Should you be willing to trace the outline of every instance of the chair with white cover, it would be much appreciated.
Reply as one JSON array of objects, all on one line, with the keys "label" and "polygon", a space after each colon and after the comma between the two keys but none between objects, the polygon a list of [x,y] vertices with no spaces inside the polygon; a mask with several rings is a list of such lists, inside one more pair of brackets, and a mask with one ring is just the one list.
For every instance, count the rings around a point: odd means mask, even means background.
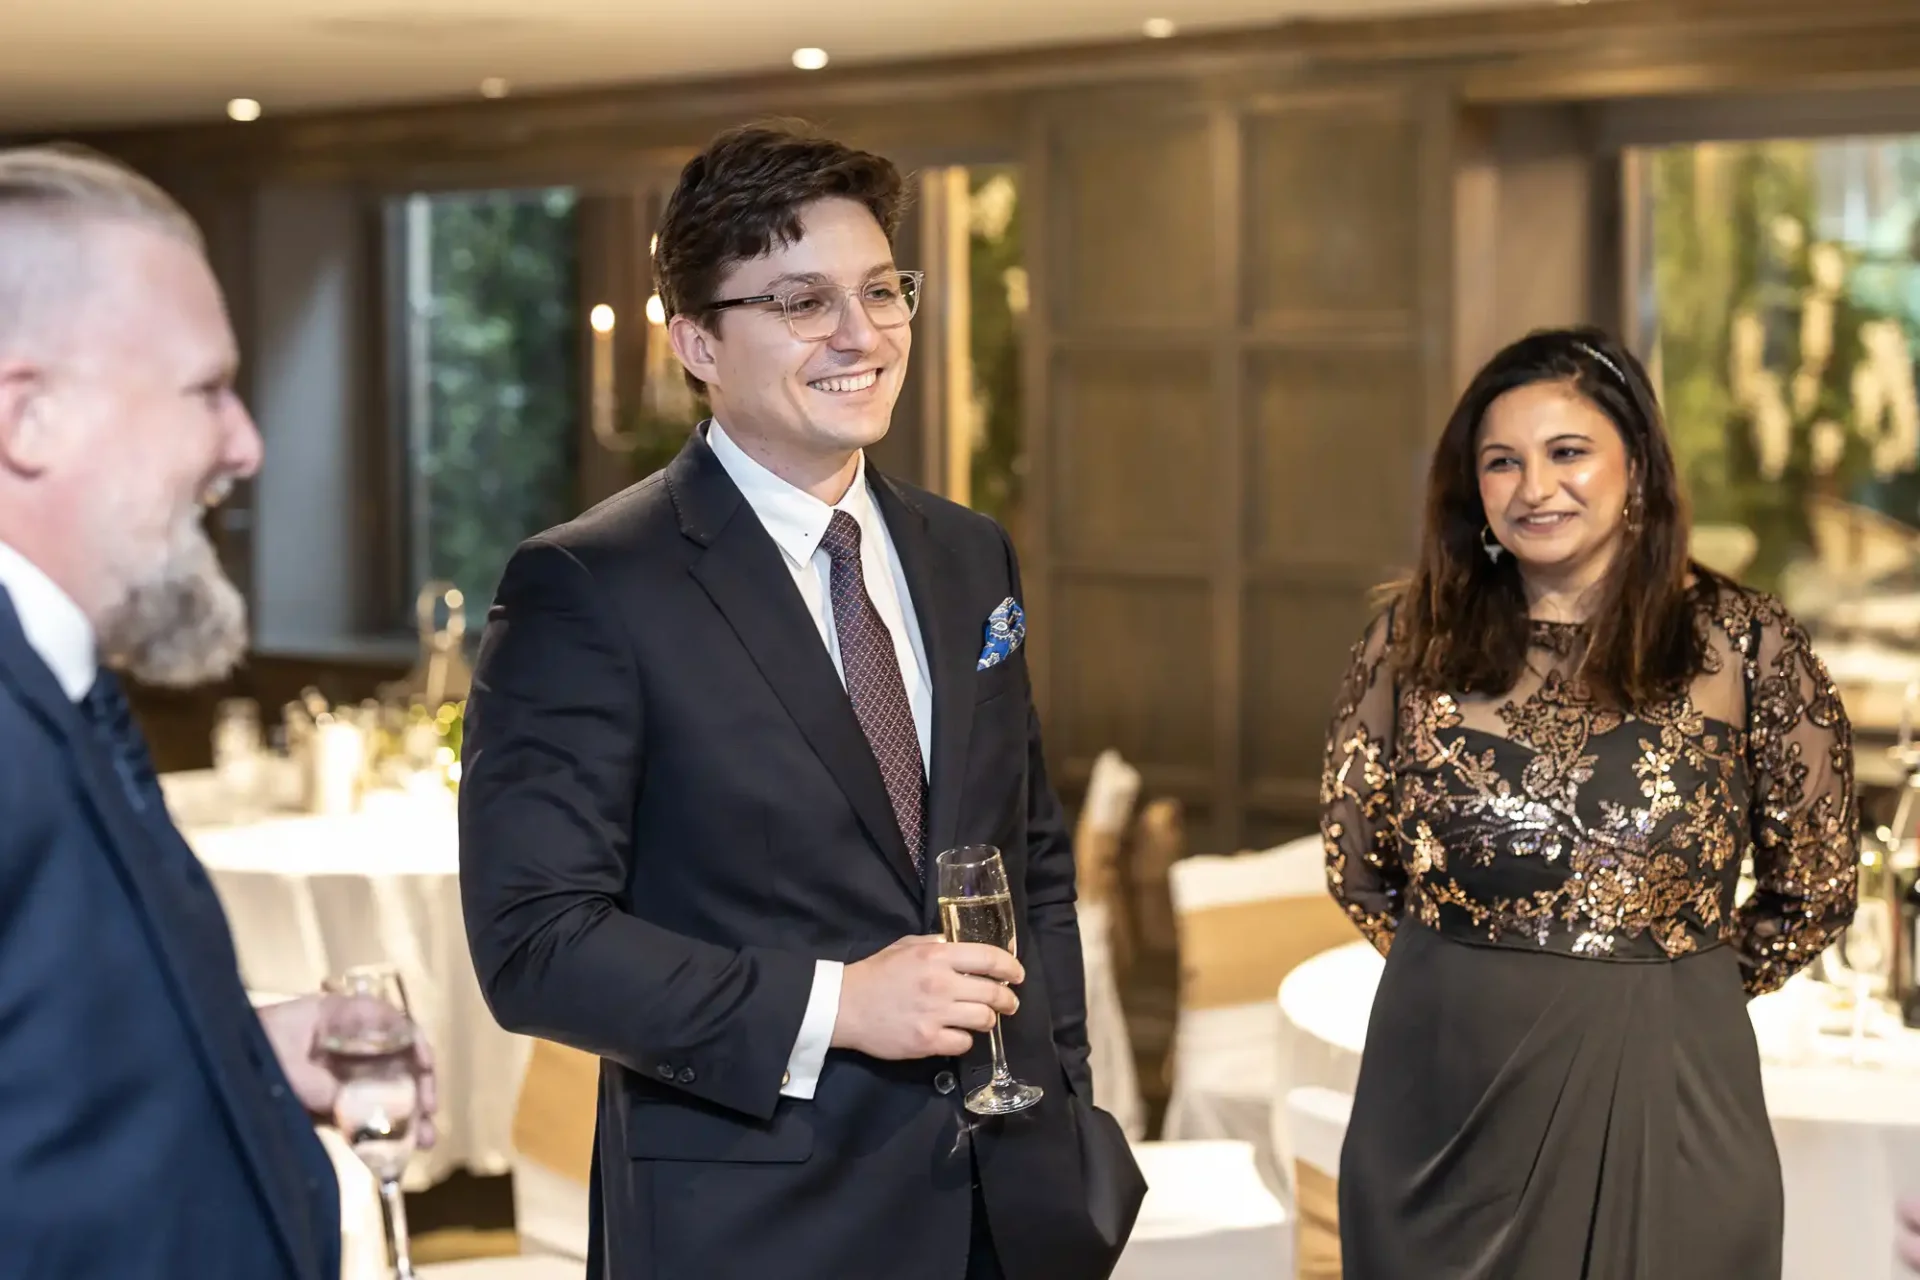
[{"label": "chair with white cover", "polygon": [[1326,892],[1323,845],[1317,835],[1259,853],[1190,857],[1175,863],[1169,876],[1180,954],[1180,993],[1175,1032],[1172,1085],[1164,1131],[1168,1140],[1236,1139],[1252,1143],[1261,1173],[1284,1195],[1288,1178],[1274,1141],[1275,1100],[1281,1096],[1280,1028],[1276,997],[1280,982],[1302,961],[1353,939],[1353,925]]},{"label": "chair with white cover", "polygon": [[1121,893],[1120,858],[1121,848],[1140,793],[1142,780],[1140,773],[1115,750],[1107,748],[1096,757],[1090,772],[1086,792],[1077,819],[1074,834],[1077,892],[1082,903],[1113,903]]},{"label": "chair with white cover", "polygon": [[1287,1092],[1284,1121],[1292,1154],[1295,1192],[1294,1217],[1295,1280],[1341,1280],[1342,1270],[1338,1217],[1338,1180],[1340,1156],[1353,1102],[1352,1095],[1316,1087],[1303,1087]]},{"label": "chair with white cover", "polygon": [[1087,1025],[1096,1103],[1113,1114],[1130,1140],[1145,1137],[1145,1110],[1138,1086],[1130,1036],[1119,994],[1118,974],[1128,960],[1127,912],[1120,888],[1119,860],[1124,835],[1140,790],[1141,775],[1114,750],[1106,750],[1095,761],[1076,827],[1075,848],[1078,912],[1085,976]]},{"label": "chair with white cover", "polygon": [[1255,1168],[1253,1147],[1241,1141],[1137,1143],[1132,1148],[1149,1188],[1130,1240],[1112,1275],[1113,1280],[1278,1280],[1291,1274],[1291,1244],[1288,1215]]}]

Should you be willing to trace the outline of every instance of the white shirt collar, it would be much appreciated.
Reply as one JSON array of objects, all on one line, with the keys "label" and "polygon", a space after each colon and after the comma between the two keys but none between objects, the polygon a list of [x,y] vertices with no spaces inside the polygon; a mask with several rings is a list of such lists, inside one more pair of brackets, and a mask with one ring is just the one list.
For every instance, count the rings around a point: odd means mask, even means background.
[{"label": "white shirt collar", "polygon": [[0,541],[0,586],[7,591],[27,640],[71,700],[78,702],[86,696],[97,676],[96,636],[86,614],[44,571],[11,546]]},{"label": "white shirt collar", "polygon": [[797,567],[808,564],[820,544],[834,511],[846,511],[867,531],[876,517],[865,476],[863,451],[857,457],[857,469],[852,483],[839,503],[831,506],[786,481],[746,454],[726,433],[717,419],[707,426],[707,443],[780,549]]}]

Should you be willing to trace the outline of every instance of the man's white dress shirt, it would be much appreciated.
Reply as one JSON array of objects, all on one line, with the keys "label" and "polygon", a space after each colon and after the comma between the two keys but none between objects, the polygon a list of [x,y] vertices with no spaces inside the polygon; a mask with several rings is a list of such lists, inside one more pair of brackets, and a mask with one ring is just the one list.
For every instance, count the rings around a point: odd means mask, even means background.
[{"label": "man's white dress shirt", "polygon": [[45,572],[12,547],[0,541],[0,586],[6,589],[29,644],[51,671],[67,696],[76,704],[86,697],[98,674],[95,631],[82,610]]},{"label": "man's white dress shirt", "polygon": [[[819,546],[834,512],[843,510],[857,521],[861,530],[861,558],[865,588],[892,640],[920,746],[923,771],[931,755],[932,696],[924,642],[895,546],[870,492],[862,453],[852,485],[838,504],[831,506],[787,482],[748,456],[715,420],[707,426],[706,441],[781,552],[797,588],[844,685],[845,674],[837,643],[830,591],[831,560]],[[838,961],[820,960],[781,1092],[789,1097],[812,1099],[835,1026],[844,966]]]}]

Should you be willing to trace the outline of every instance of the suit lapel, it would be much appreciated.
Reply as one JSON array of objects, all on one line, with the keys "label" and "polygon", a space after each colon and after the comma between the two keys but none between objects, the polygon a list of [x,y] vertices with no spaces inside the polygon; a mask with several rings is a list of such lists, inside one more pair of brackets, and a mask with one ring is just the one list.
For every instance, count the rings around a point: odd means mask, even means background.
[{"label": "suit lapel", "polygon": [[667,471],[667,482],[686,535],[705,547],[690,572],[725,618],[772,689],[848,799],[867,834],[917,901],[920,897],[920,879],[898,827],[880,770],[837,674],[779,550],[698,432]]},{"label": "suit lapel", "polygon": [[0,587],[0,677],[64,744],[80,775],[87,804],[104,829],[103,846],[137,909],[148,918],[151,938],[204,1064],[217,1085],[214,1091],[229,1114],[238,1143],[267,1194],[277,1235],[299,1275],[310,1275],[307,1253],[295,1243],[304,1237],[287,1219],[285,1205],[301,1194],[296,1171],[278,1167],[263,1151],[260,1109],[244,1107],[234,1085],[252,1069],[231,1037],[214,1036],[212,1021],[189,975],[193,967],[175,927],[178,912],[168,907],[184,889],[166,881],[172,875],[150,831],[133,810],[117,772],[106,759],[89,726],[27,641],[8,594]]},{"label": "suit lapel", "polygon": [[[973,681],[983,620],[968,617],[963,568],[948,546],[933,536],[926,517],[915,501],[890,479],[872,471],[874,491],[907,581],[928,660],[933,709],[927,855],[929,861],[953,845],[958,827],[965,764],[973,717]],[[937,888],[936,877],[929,872],[929,910]]]}]

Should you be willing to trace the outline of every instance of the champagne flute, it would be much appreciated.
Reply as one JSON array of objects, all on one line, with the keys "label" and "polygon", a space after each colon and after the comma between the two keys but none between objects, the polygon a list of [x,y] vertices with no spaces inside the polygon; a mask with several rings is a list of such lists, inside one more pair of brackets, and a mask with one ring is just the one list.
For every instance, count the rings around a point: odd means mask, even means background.
[{"label": "champagne flute", "polygon": [[377,1178],[388,1220],[396,1265],[395,1280],[414,1280],[401,1180],[416,1146],[415,1122],[419,1103],[414,1028],[399,973],[389,966],[360,966],[328,979],[323,988],[332,997],[322,1018],[318,1047],[339,1084],[334,1106],[334,1121],[352,1148]]},{"label": "champagne flute", "polygon": [[[998,946],[1017,956],[1016,925],[1012,899],[999,850],[990,846],[967,846],[943,852],[936,859],[938,898],[943,934],[949,942],[970,942]],[[1000,1022],[997,1016],[990,1030],[993,1070],[991,1079],[966,1097],[965,1107],[979,1115],[1006,1115],[1026,1109],[1042,1099],[1043,1089],[1014,1079],[1007,1066]]]}]

